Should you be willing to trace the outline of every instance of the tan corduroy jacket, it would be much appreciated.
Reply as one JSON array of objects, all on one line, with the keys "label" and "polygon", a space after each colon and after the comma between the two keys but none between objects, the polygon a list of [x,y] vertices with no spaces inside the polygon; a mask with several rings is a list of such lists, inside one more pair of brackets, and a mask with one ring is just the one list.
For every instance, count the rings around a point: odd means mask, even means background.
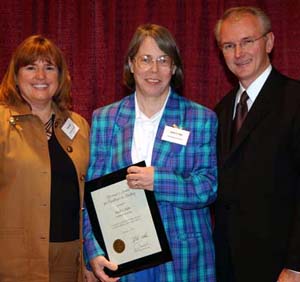
[{"label": "tan corduroy jacket", "polygon": [[[50,195],[51,179],[50,162],[48,150],[48,143],[43,124],[39,118],[31,113],[28,107],[24,105],[12,108],[0,105],[0,282],[49,282],[48,265],[50,213]],[[83,206],[84,182],[89,156],[89,126],[85,119],[73,112],[66,111],[62,112],[54,105],[55,117],[54,130],[59,142],[74,163],[77,172],[80,191],[80,199],[81,207]],[[69,117],[80,129],[72,140],[60,129]]]}]

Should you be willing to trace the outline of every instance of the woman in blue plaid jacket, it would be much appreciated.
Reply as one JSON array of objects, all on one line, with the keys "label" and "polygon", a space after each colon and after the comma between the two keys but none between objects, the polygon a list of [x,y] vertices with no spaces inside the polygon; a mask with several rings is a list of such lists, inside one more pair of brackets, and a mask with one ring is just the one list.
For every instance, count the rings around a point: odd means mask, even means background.
[{"label": "woman in blue plaid jacket", "polygon": [[[134,93],[115,103],[96,110],[93,114],[91,133],[91,154],[87,180],[91,180],[145,159],[146,167],[131,166],[128,170],[127,181],[129,187],[133,189],[153,190],[172,253],[173,260],[145,270],[125,275],[119,279],[128,282],[173,282],[215,282],[214,253],[209,206],[216,198],[217,185],[216,142],[217,120],[215,114],[210,110],[175,93],[174,89],[182,84],[183,78],[181,58],[174,39],[166,28],[151,23],[138,27],[129,46],[124,69],[124,78],[127,85],[136,91]],[[85,258],[99,281],[112,282],[119,280],[104,274],[103,267],[115,270],[117,266],[104,258],[104,252],[100,247],[94,237],[87,212],[84,212],[84,240]]]}]

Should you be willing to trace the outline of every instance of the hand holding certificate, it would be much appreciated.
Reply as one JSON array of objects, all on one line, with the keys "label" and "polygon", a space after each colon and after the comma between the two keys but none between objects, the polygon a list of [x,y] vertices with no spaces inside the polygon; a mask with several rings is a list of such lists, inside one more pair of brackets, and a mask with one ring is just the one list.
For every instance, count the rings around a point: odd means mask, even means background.
[{"label": "hand holding certificate", "polygon": [[[153,266],[171,260],[171,255],[168,243],[157,206],[153,192],[137,189],[130,189],[127,184],[126,178],[127,172],[127,167],[86,183],[85,199],[95,236],[98,242],[106,254],[107,259],[119,265],[118,271],[105,270],[112,277],[119,276]],[[137,166],[145,166],[145,162],[134,164]]]}]

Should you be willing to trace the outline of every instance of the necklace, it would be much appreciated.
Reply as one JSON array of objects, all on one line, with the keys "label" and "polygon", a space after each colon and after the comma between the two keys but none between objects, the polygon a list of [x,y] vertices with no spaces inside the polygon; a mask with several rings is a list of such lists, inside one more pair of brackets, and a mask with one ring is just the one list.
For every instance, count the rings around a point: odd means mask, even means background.
[{"label": "necklace", "polygon": [[53,127],[54,115],[51,115],[50,119],[44,124],[44,126],[48,141],[50,139],[52,135]]}]

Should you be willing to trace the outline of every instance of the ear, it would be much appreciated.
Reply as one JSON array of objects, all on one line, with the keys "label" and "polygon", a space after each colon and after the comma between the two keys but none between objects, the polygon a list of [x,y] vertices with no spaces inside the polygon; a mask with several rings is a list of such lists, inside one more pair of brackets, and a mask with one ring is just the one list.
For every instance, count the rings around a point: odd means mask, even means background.
[{"label": "ear", "polygon": [[130,58],[128,58],[128,62],[130,69],[131,73],[134,73],[133,66],[133,64]]},{"label": "ear", "polygon": [[172,75],[174,75],[177,69],[177,67],[178,66],[174,65],[172,71]]},{"label": "ear", "polygon": [[266,50],[267,53],[271,53],[272,49],[273,49],[275,37],[273,33],[274,32],[271,32],[267,34]]}]

